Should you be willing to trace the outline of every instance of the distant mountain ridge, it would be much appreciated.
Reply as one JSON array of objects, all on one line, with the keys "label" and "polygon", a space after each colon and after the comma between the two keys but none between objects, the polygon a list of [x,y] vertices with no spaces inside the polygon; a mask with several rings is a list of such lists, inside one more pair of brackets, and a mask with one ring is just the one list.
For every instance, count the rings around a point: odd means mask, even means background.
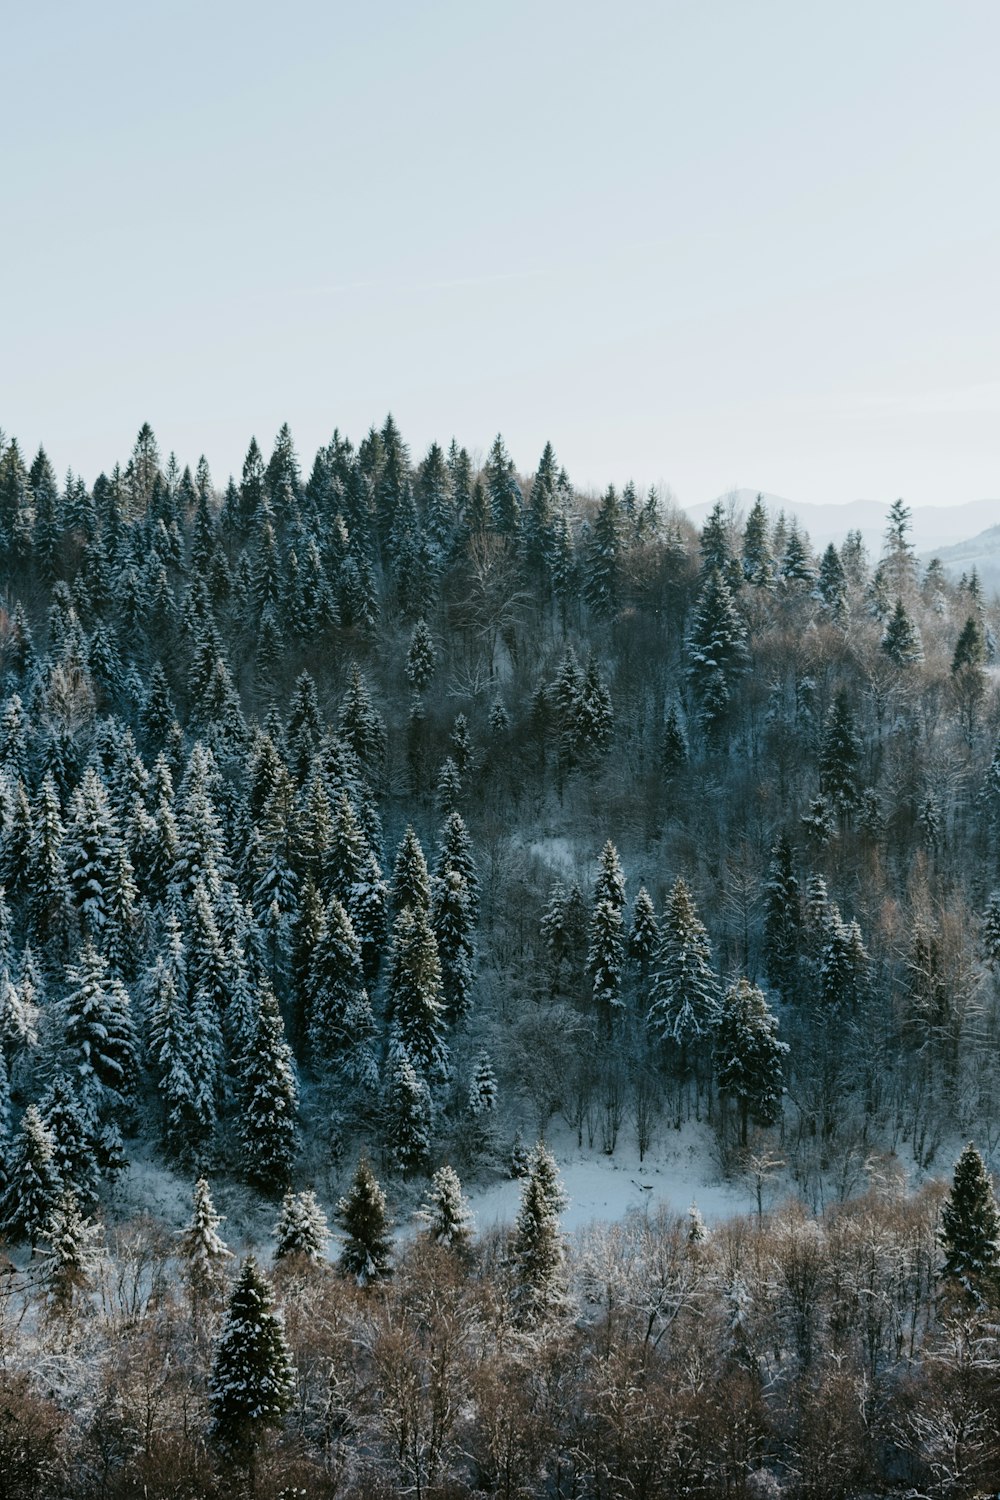
[{"label": "distant mountain ridge", "polygon": [[[763,491],[764,503],[773,516],[782,509],[788,517],[794,517],[808,533],[814,550],[823,550],[831,541],[839,545],[850,530],[859,530],[872,557],[877,557],[881,551],[890,502],[858,500],[842,504],[820,504],[793,501]],[[952,506],[927,506],[912,508],[912,539],[915,549],[922,554],[938,553],[951,569],[952,563],[944,557],[944,551],[970,547],[996,531],[997,576],[1000,582],[1000,499],[985,499]],[[745,514],[756,500],[757,490],[742,488],[719,497]],[[694,524],[701,525],[717,501],[711,501],[683,508]]]}]

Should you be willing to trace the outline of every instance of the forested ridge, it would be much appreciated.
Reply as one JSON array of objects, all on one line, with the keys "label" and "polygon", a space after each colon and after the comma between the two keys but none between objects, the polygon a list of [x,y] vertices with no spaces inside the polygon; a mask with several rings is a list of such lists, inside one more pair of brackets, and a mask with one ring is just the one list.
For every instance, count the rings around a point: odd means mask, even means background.
[{"label": "forested ridge", "polygon": [[[997,1211],[988,1172],[1000,1135],[996,966],[1000,952],[1000,759],[995,602],[914,556],[904,502],[888,507],[883,552],[870,558],[856,533],[817,558],[794,520],[719,502],[700,532],[655,491],[579,494],[547,445],[534,473],[519,473],[499,436],[481,464],[454,441],[415,460],[391,417],[356,447],[337,432],[305,471],[286,426],[267,457],[252,440],[239,478],[216,486],[205,458],[184,469],[144,425],[129,459],[88,483],[0,436],[0,1229],[12,1257],[0,1296],[0,1463],[11,1495],[221,1495],[235,1475],[261,1495],[973,1495],[1000,1474]],[[716,1225],[651,1212],[565,1240],[557,1163],[543,1141],[559,1129],[594,1153],[648,1152],[694,1122],[712,1134],[715,1171],[756,1188],[757,1213]],[[463,1188],[515,1172],[524,1184],[515,1225],[473,1235]],[[186,1226],[132,1213],[147,1171],[171,1174],[194,1200]],[[266,1262],[230,1257],[216,1201]]]}]

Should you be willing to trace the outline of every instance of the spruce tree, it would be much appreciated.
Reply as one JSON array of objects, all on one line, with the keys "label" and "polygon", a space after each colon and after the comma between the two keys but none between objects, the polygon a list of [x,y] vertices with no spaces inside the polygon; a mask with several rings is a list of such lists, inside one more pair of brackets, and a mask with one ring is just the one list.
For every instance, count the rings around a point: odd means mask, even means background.
[{"label": "spruce tree", "polygon": [[437,662],[437,652],[425,620],[419,619],[413,629],[407,653],[405,670],[407,679],[416,692],[421,693],[428,685],[434,673]]},{"label": "spruce tree", "polygon": [[428,1239],[464,1255],[468,1251],[472,1236],[474,1219],[462,1190],[458,1175],[450,1165],[444,1165],[435,1172],[417,1217],[424,1226]]},{"label": "spruce tree", "polygon": [[565,1250],[558,1217],[567,1204],[554,1159],[543,1143],[539,1140],[530,1156],[511,1246],[511,1254],[517,1283],[516,1302],[518,1321],[523,1326],[534,1325],[565,1305],[566,1285],[564,1268]]},{"label": "spruce tree", "polygon": [[768,1008],[763,993],[746,979],[741,977],[725,994],[715,1035],[714,1054],[717,1081],[720,1092],[736,1100],[740,1119],[740,1144],[746,1146],[749,1119],[762,1126],[773,1124],[780,1118],[784,1088],[781,1064],[789,1046],[777,1038],[778,1021]]},{"label": "spruce tree", "polygon": [[348,1193],[339,1200],[337,1207],[337,1221],[342,1233],[343,1243],[338,1262],[341,1273],[356,1280],[360,1287],[391,1276],[392,1241],[389,1232],[391,1225],[387,1214],[385,1194],[372,1173],[367,1157],[361,1155]]},{"label": "spruce tree", "polygon": [[312,1055],[318,1060],[332,1060],[348,1050],[353,1040],[348,1025],[355,1006],[368,1006],[361,959],[361,949],[349,917],[338,899],[333,896],[326,910],[312,953],[307,982],[307,1032]]},{"label": "spruce tree", "polygon": [[656,917],[654,904],[645,887],[641,886],[636,896],[633,908],[633,917],[628,939],[628,950],[629,956],[638,973],[644,978],[648,973],[660,939],[659,924]]},{"label": "spruce tree", "polygon": [[470,1010],[473,979],[474,945],[472,940],[468,893],[464,878],[457,869],[449,868],[443,877],[434,877],[432,883],[431,925],[437,946],[441,970],[443,1006],[450,1021],[455,1022],[462,1020]]},{"label": "spruce tree", "polygon": [[474,856],[472,841],[462,817],[458,812],[452,812],[446,820],[440,832],[434,874],[440,879],[444,878],[448,870],[455,870],[461,875],[465,885],[470,921],[474,926],[478,921],[481,893],[481,888]]},{"label": "spruce tree", "polygon": [[925,659],[919,631],[911,619],[901,599],[897,598],[896,604],[881,640],[881,649],[897,666],[908,667]]},{"label": "spruce tree", "polygon": [[54,1143],[35,1105],[31,1104],[26,1109],[6,1166],[7,1185],[0,1203],[0,1230],[11,1240],[27,1240],[34,1249],[63,1189],[53,1158]]},{"label": "spruce tree", "polygon": [[669,895],[661,923],[660,944],[654,960],[647,1024],[661,1041],[679,1049],[681,1068],[685,1066],[687,1049],[709,1035],[717,1020],[719,1009],[719,982],[711,964],[711,953],[706,930],[698,917],[691,894],[682,877],[678,877]]},{"label": "spruce tree", "polygon": [[424,909],[404,907],[394,925],[388,989],[388,1012],[394,1033],[417,1069],[430,1082],[445,1082],[450,1072],[448,1049],[444,1036],[441,968],[435,938]]},{"label": "spruce tree", "polygon": [[768,980],[787,1002],[795,996],[797,986],[802,924],[800,888],[794,869],[794,852],[786,836],[781,833],[772,846],[771,858],[765,890],[764,955]]},{"label": "spruce tree", "polygon": [[846,692],[842,690],[837,694],[826,721],[819,759],[821,791],[830,798],[836,810],[844,817],[856,806],[859,796],[859,764],[862,748],[853,713]]},{"label": "spruce tree", "polygon": [[324,1260],[329,1233],[328,1223],[313,1191],[305,1190],[298,1193],[287,1193],[283,1199],[281,1210],[274,1232],[276,1240],[274,1255],[275,1260],[298,1258],[317,1264]]},{"label": "spruce tree", "polygon": [[398,1047],[392,1059],[383,1114],[383,1129],[386,1145],[393,1160],[404,1174],[409,1175],[425,1166],[430,1152],[433,1121],[433,1108],[428,1084],[417,1073],[405,1049]]},{"label": "spruce tree", "polygon": [[939,1276],[945,1282],[955,1284],[975,1303],[994,1299],[1000,1289],[1000,1213],[985,1164],[974,1144],[968,1143],[956,1163],[951,1193],[942,1208],[940,1238],[945,1257]]},{"label": "spruce tree", "polygon": [[699,719],[709,744],[716,749],[725,745],[733,690],[747,663],[746,627],[733,601],[732,595],[721,573],[714,568],[709,574],[695,609],[688,640],[689,663],[686,676],[698,705]]},{"label": "spruce tree", "polygon": [[89,942],[85,942],[75,963],[66,970],[71,989],[63,1003],[63,1037],[66,1061],[86,1117],[93,1126],[99,1115],[119,1113],[133,1101],[137,1079],[137,1045],[129,995],[123,984],[109,976],[105,961]]},{"label": "spruce tree", "polygon": [[398,914],[408,907],[414,910],[420,909],[426,912],[430,907],[431,896],[429,872],[423,850],[412,826],[408,825],[397,852],[391,886],[391,898],[394,911]]},{"label": "spruce tree", "polygon": [[84,1217],[74,1194],[69,1188],[63,1188],[54,1201],[40,1236],[42,1246],[41,1265],[42,1282],[57,1315],[65,1317],[69,1314],[75,1297],[89,1290],[97,1263],[97,1227]]},{"label": "spruce tree", "polygon": [[294,1372],[282,1325],[271,1310],[274,1297],[253,1256],[247,1256],[230,1294],[213,1359],[209,1388],[213,1420],[212,1431],[215,1440],[252,1469],[257,1449],[267,1428],[279,1426],[293,1399]]},{"label": "spruce tree", "polygon": [[217,1231],[223,1219],[215,1210],[208,1181],[201,1176],[194,1186],[192,1216],[179,1238],[179,1253],[183,1268],[182,1274],[195,1308],[205,1301],[213,1300],[220,1290],[224,1279],[224,1262],[231,1257],[231,1253]]},{"label": "spruce tree", "polygon": [[255,1022],[250,1045],[241,1060],[239,1081],[242,1106],[240,1129],[243,1168],[249,1180],[266,1194],[274,1195],[288,1183],[299,1142],[297,1119],[298,1090],[292,1053],[285,1039],[284,1027],[274,994],[265,980],[258,987]]}]

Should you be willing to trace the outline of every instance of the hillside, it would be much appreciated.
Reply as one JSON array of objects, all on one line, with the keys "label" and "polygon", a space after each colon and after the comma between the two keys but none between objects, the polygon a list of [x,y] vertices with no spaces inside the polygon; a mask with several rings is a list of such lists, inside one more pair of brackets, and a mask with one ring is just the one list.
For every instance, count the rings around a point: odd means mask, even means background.
[{"label": "hillside", "polygon": [[[840,1408],[840,1369],[880,1383],[884,1426],[845,1423],[843,1494],[866,1476],[928,1472],[907,1402],[934,1406],[945,1302],[966,1284],[939,1264],[939,1178],[971,1137],[990,1166],[997,1151],[1000,918],[1000,703],[996,683],[997,610],[974,581],[916,561],[914,520],[900,501],[881,517],[877,555],[856,536],[822,547],[792,517],[715,505],[700,526],[628,486],[584,501],[548,445],[533,473],[520,474],[499,436],[480,470],[456,440],[414,458],[391,417],[356,446],[339,432],[303,467],[287,426],[267,457],[252,440],[238,481],[160,454],[152,428],[91,484],[6,441],[0,454],[0,560],[6,585],[0,629],[0,1225],[13,1259],[9,1345],[21,1408],[96,1467],[103,1408],[60,1349],[99,1349],[103,1399],[133,1446],[86,1493],[128,1494],[139,1452],[154,1494],[158,1462],[208,1483],[204,1425],[225,1295],[264,1305],[252,1264],[228,1277],[213,1199],[226,1215],[228,1243],[272,1267],[301,1383],[285,1387],[284,1473],[331,1496],[346,1474],[357,1496],[451,1472],[462,1493],[500,1488],[489,1403],[536,1366],[553,1385],[514,1420],[540,1474],[572,1450],[593,1494],[615,1404],[644,1360],[659,1369],[654,1427],[683,1435],[695,1351],[747,1410],[754,1468],[827,1445],[792,1410]],[[126,1362],[145,1367],[169,1441],[146,1438],[113,1369],[119,1334]],[[725,1494],[735,1470],[719,1446],[726,1404],[698,1417],[702,1493]],[[425,1433],[426,1328],[447,1345],[447,1435]],[[569,1383],[590,1379],[586,1411],[574,1438]],[[970,1318],[993,1283],[975,1271]],[[31,1382],[34,1362],[53,1361],[45,1392]],[[580,1201],[569,1211],[557,1183],[560,1166]],[[473,1410],[457,1400],[463,1381],[481,1392]]]}]

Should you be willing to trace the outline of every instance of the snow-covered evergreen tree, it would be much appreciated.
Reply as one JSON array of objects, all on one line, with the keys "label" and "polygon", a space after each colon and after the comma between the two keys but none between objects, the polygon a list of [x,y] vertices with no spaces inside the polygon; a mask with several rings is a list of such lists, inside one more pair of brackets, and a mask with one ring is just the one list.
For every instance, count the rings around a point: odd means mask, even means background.
[{"label": "snow-covered evergreen tree", "polygon": [[50,1214],[63,1190],[53,1158],[53,1139],[43,1123],[37,1107],[31,1103],[25,1111],[18,1134],[10,1151],[6,1167],[7,1185],[0,1202],[0,1230],[10,1240],[27,1240],[33,1248],[42,1234]]},{"label": "snow-covered evergreen tree", "polygon": [[442,877],[433,877],[432,884],[431,924],[437,946],[442,978],[442,1001],[449,1020],[453,1022],[463,1019],[470,1009],[473,978],[474,951],[467,886],[461,872],[450,867]]},{"label": "snow-covered evergreen tree", "polygon": [[387,1147],[396,1165],[408,1176],[426,1164],[430,1152],[433,1121],[433,1108],[428,1084],[417,1073],[409,1056],[402,1047],[397,1047],[392,1058],[383,1112],[383,1132]]},{"label": "snow-covered evergreen tree", "polygon": [[55,1199],[41,1233],[41,1281],[57,1315],[68,1316],[76,1296],[89,1290],[98,1262],[98,1228],[82,1214],[79,1204],[72,1190],[64,1187]]},{"label": "snow-covered evergreen tree", "polygon": [[699,918],[690,892],[682,877],[678,877],[668,897],[661,924],[660,943],[654,962],[647,1023],[659,1039],[680,1049],[680,1062],[684,1066],[686,1050],[709,1035],[717,1021],[719,1010],[719,981],[711,963],[711,952],[706,930]]},{"label": "snow-covered evergreen tree", "polygon": [[478,1055],[468,1093],[468,1106],[470,1114],[477,1119],[492,1115],[496,1111],[499,1100],[499,1091],[495,1072],[488,1054],[484,1049]]},{"label": "snow-covered evergreen tree", "polygon": [[208,1182],[204,1177],[199,1177],[194,1186],[192,1216],[179,1237],[179,1254],[182,1262],[184,1278],[194,1305],[215,1297],[221,1289],[224,1277],[224,1263],[232,1254],[217,1231],[224,1219],[216,1212]]},{"label": "snow-covered evergreen tree", "polygon": [[299,1144],[298,1112],[298,1088],[293,1057],[286,1040],[282,1018],[273,992],[266,981],[261,981],[257,990],[255,1022],[250,1045],[240,1061],[239,1089],[242,1104],[240,1127],[243,1167],[249,1179],[265,1193],[274,1194],[288,1183]]},{"label": "snow-covered evergreen tree", "polygon": [[435,1172],[417,1216],[430,1240],[461,1253],[466,1252],[471,1242],[474,1220],[468,1201],[463,1194],[460,1179],[452,1166],[444,1165]]},{"label": "snow-covered evergreen tree", "polygon": [[660,932],[653,901],[645,887],[641,886],[636,896],[633,908],[633,917],[628,939],[628,953],[640,976],[646,977],[659,944]]},{"label": "snow-covered evergreen tree", "polygon": [[251,1465],[265,1429],[279,1425],[291,1403],[294,1389],[294,1372],[285,1335],[278,1317],[271,1310],[274,1297],[253,1256],[245,1257],[227,1303],[224,1319],[214,1353],[209,1388],[213,1421],[212,1434],[220,1444]]},{"label": "snow-covered evergreen tree", "polygon": [[429,910],[431,897],[429,872],[423,850],[412,826],[408,826],[398,849],[394,866],[391,887],[391,896],[393,908],[397,915],[405,908]]},{"label": "snow-covered evergreen tree", "polygon": [[67,1065],[85,1114],[92,1127],[105,1112],[114,1115],[131,1105],[137,1082],[137,1044],[128,991],[120,981],[109,976],[105,960],[87,940],[66,973],[72,989],[62,1003],[64,1048]]},{"label": "snow-covered evergreen tree", "polygon": [[740,1143],[746,1146],[749,1120],[763,1126],[774,1124],[780,1117],[784,1090],[783,1060],[789,1046],[777,1038],[778,1022],[768,1008],[763,992],[744,978],[740,978],[725,994],[715,1035],[714,1054],[717,1081],[720,1092],[736,1100],[740,1122]]},{"label": "snow-covered evergreen tree", "polygon": [[283,1197],[281,1210],[274,1232],[276,1240],[274,1255],[276,1260],[298,1257],[316,1264],[324,1260],[330,1231],[326,1218],[312,1189],[295,1193],[289,1192]]},{"label": "snow-covered evergreen tree", "polygon": [[520,1324],[531,1326],[565,1305],[566,1289],[564,1264],[565,1248],[560,1230],[559,1215],[568,1203],[559,1178],[555,1160],[543,1143],[539,1140],[530,1156],[511,1246],[511,1253],[517,1284],[517,1310]]},{"label": "snow-covered evergreen tree", "polygon": [[424,909],[405,906],[397,917],[394,927],[388,987],[388,1015],[399,1041],[422,1076],[431,1082],[444,1082],[450,1073],[449,1054],[444,1032],[443,991],[440,965],[435,938]]},{"label": "snow-covered evergreen tree", "polygon": [[373,1174],[366,1156],[361,1155],[348,1193],[338,1201],[337,1221],[342,1233],[343,1243],[338,1263],[343,1274],[356,1280],[361,1287],[391,1275],[392,1240],[389,1232],[391,1225],[387,1214],[385,1194]]},{"label": "snow-covered evergreen tree", "polygon": [[786,1002],[794,997],[798,980],[802,920],[800,890],[794,867],[794,852],[786,836],[781,834],[771,848],[771,858],[765,890],[764,953],[767,976]]},{"label": "snow-covered evergreen tree", "polygon": [[52,1162],[63,1188],[71,1192],[81,1207],[86,1209],[96,1202],[100,1178],[96,1157],[96,1144],[83,1110],[69,1081],[63,1073],[57,1073],[39,1102],[39,1115],[52,1140]]},{"label": "snow-covered evergreen tree", "polygon": [[977,1303],[985,1299],[993,1300],[1000,1289],[1000,1212],[984,1161],[974,1144],[968,1143],[956,1163],[951,1191],[942,1208],[940,1238],[945,1257],[940,1276],[943,1281],[957,1284],[969,1298]]}]

